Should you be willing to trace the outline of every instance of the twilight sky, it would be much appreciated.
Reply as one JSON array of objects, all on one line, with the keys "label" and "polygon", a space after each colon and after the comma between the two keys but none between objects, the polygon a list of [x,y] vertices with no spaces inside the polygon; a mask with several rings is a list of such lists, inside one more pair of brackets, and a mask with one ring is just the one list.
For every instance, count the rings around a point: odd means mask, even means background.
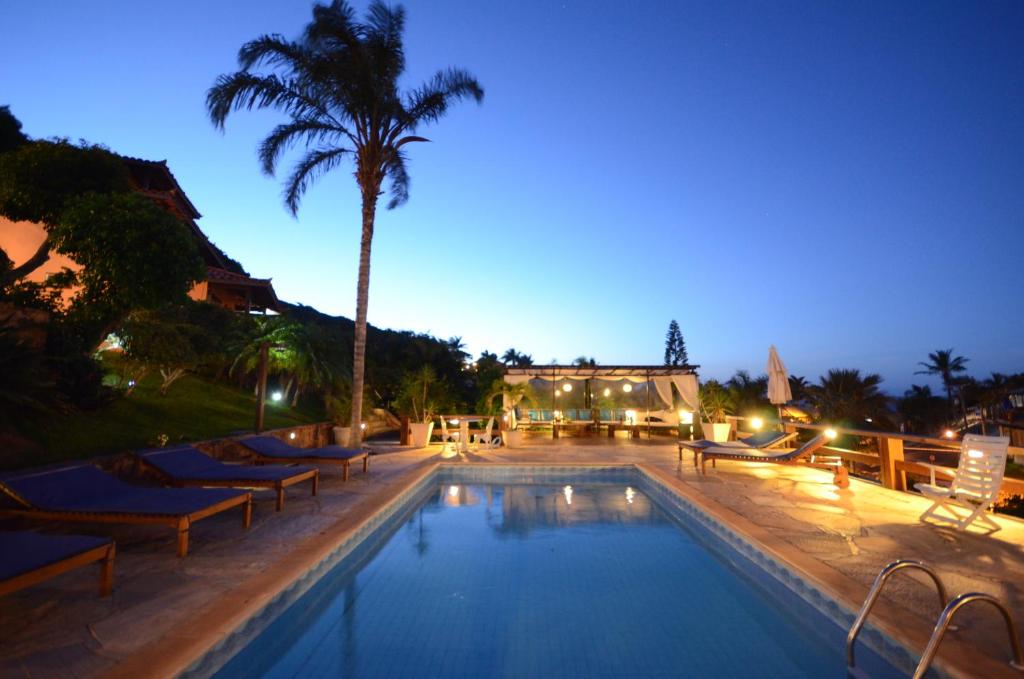
[{"label": "twilight sky", "polygon": [[[739,367],[762,372],[770,342],[776,344],[792,373],[814,378],[832,366],[880,372],[892,394],[926,380],[912,372],[936,348],[956,347],[976,376],[1024,370],[1024,265],[1024,2],[505,2],[407,1],[409,85],[450,64],[468,68],[486,88],[484,105],[464,104],[425,134],[434,141],[411,149],[411,201],[397,211],[378,211],[368,315],[373,325],[463,337],[472,353],[514,347],[543,362],[586,354],[604,363],[658,363],[669,319],[679,320],[691,357],[705,377],[726,377]],[[104,144],[122,154],[167,162],[202,215],[202,230],[257,277],[272,277],[280,298],[351,317],[354,313],[359,221],[358,197],[348,170],[324,179],[308,193],[296,221],[283,208],[278,181],[260,174],[254,146],[279,118],[271,113],[237,113],[222,136],[207,120],[203,97],[218,74],[233,70],[240,44],[268,31],[295,38],[310,16],[311,3],[274,1],[145,3],[108,1],[4,0],[4,38],[0,43],[0,105],[9,104],[31,137],[65,136]]]}]

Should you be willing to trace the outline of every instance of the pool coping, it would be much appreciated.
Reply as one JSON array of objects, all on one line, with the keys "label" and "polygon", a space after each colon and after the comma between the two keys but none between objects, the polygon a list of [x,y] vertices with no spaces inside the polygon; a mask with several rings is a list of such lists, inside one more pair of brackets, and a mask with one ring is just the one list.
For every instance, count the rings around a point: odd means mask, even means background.
[{"label": "pool coping", "polygon": [[[412,492],[443,468],[527,468],[634,469],[653,483],[660,484],[713,519],[761,553],[796,572],[836,602],[856,614],[868,588],[805,553],[773,533],[701,493],[699,489],[665,470],[647,463],[511,462],[460,463],[433,461],[404,472],[347,511],[339,520],[298,544],[284,558],[230,590],[197,611],[187,626],[179,626],[115,664],[103,676],[115,678],[144,676],[175,677],[187,672],[258,616],[299,582],[311,587],[309,574],[329,561],[349,543],[381,522],[381,516],[393,514]],[[1008,667],[951,636],[943,642],[936,664],[951,677],[986,676],[1020,676]],[[877,602],[870,624],[907,649],[924,649],[931,631],[920,619],[883,600]]]}]

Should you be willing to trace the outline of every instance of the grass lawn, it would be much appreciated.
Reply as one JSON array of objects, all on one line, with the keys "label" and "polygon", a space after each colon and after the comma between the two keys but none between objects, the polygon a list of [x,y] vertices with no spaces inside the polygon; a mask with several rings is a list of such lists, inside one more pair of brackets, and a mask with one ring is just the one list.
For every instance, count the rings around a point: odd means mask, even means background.
[{"label": "grass lawn", "polygon": [[[255,400],[251,392],[189,375],[175,382],[164,397],[158,393],[159,379],[153,375],[144,379],[130,396],[118,398],[100,410],[63,416],[55,415],[40,423],[29,437],[41,445],[44,452],[3,461],[3,466],[13,468],[40,465],[58,461],[104,455],[158,446],[161,434],[168,436],[168,444],[219,437],[254,429]],[[270,429],[324,421],[324,412],[300,408],[293,409],[268,402],[265,411],[265,428]]]}]

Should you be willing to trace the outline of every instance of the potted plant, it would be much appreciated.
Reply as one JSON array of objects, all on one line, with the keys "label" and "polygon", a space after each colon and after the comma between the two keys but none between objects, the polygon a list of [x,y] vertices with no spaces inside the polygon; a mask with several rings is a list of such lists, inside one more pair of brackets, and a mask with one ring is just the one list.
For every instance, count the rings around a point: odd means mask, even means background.
[{"label": "potted plant", "polygon": [[[324,396],[325,409],[329,417],[334,424],[332,431],[335,443],[344,446],[348,446],[350,441],[351,424],[351,390],[346,380],[338,380],[334,385],[331,391]],[[364,394],[363,405],[363,435],[360,440],[365,439],[366,421],[371,412],[370,404],[373,402]]]},{"label": "potted plant", "polygon": [[716,381],[710,380],[700,387],[700,404],[702,413],[707,420],[701,422],[704,438],[716,442],[723,442],[728,440],[731,427],[725,417],[731,413],[732,406],[727,391]]},{"label": "potted plant", "polygon": [[409,425],[410,431],[410,444],[416,448],[423,448],[429,445],[434,427],[433,416],[434,404],[430,397],[431,385],[440,385],[435,371],[430,365],[424,365],[417,372],[406,375],[400,389],[399,403],[401,408],[412,419]]},{"label": "potted plant", "polygon": [[510,384],[499,378],[494,381],[486,397],[488,409],[492,412],[496,411],[495,402],[498,398],[502,399],[503,404],[507,402],[509,406],[502,414],[503,429],[501,433],[502,443],[509,448],[516,448],[522,446],[523,431],[518,428],[518,423],[514,416],[515,407],[520,401],[525,400],[531,404],[535,403],[533,391],[528,383]]}]

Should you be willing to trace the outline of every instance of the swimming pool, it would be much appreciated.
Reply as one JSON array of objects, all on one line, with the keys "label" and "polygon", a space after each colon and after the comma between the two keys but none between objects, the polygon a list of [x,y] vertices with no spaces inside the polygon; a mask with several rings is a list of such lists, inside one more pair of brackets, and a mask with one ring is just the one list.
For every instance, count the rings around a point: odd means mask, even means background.
[{"label": "swimming pool", "polygon": [[[443,677],[526,676],[595,677],[654,676],[746,677],[845,676],[843,645],[849,613],[741,541],[659,482],[631,468],[535,468],[451,465],[424,479],[332,561],[310,575],[310,583],[283,597],[191,669],[193,674],[226,677],[344,676],[349,677]],[[913,661],[902,648],[869,627],[858,650],[858,665],[875,677],[904,676]]]}]

